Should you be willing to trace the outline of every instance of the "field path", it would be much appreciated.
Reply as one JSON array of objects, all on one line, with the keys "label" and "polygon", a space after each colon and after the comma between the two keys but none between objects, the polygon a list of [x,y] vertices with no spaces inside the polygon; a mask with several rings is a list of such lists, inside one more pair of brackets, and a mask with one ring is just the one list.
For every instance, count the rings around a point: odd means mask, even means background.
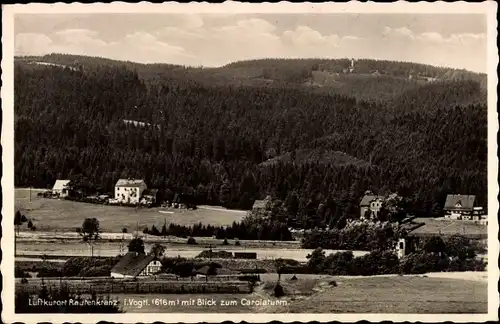
[{"label": "field path", "polygon": [[203,205],[201,206],[197,206],[197,208],[202,209],[216,211],[228,212],[239,213],[248,213],[248,211],[244,210],[236,210],[228,209],[221,207],[216,207]]}]

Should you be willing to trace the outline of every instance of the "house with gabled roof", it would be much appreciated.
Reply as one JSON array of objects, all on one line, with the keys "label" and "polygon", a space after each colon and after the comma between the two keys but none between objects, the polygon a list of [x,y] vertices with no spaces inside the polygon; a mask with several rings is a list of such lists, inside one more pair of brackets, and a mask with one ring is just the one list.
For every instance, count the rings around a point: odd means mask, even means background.
[{"label": "house with gabled roof", "polygon": [[139,203],[144,191],[148,188],[144,180],[140,179],[119,179],[115,186],[115,201],[120,203],[131,204],[139,204]]},{"label": "house with gabled roof", "polygon": [[157,273],[161,270],[162,265],[156,256],[152,254],[148,254],[133,252],[129,252],[124,255],[116,265],[112,268],[111,273],[111,277],[116,278],[134,278],[140,276],[148,276],[153,275]]},{"label": "house with gabled roof", "polygon": [[52,194],[61,197],[67,197],[69,194],[70,190],[69,183],[70,185],[70,180],[56,180],[56,181],[52,189]]},{"label": "house with gabled roof", "polygon": [[385,198],[384,196],[376,195],[372,194],[372,193],[367,191],[363,197],[360,203],[360,219],[377,219],[379,212],[383,205]]},{"label": "house with gabled roof", "polygon": [[475,208],[475,203],[476,195],[468,195],[456,194],[454,195],[448,195],[446,199],[445,204],[443,209],[445,218],[451,219],[468,220],[472,219],[473,215],[477,214],[477,212],[481,209]]}]

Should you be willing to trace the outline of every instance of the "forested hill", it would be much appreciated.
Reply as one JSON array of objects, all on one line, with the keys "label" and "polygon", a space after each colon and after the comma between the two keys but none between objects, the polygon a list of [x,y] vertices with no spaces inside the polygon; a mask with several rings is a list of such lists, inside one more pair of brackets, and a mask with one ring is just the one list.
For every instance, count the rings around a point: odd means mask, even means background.
[{"label": "forested hill", "polygon": [[348,72],[352,60],[346,59],[267,59],[235,62],[219,68],[187,67],[169,64],[142,64],[130,62],[117,61],[109,59],[74,55],[52,54],[39,57],[16,57],[16,63],[33,68],[45,66],[37,64],[41,62],[55,64],[74,69],[88,71],[105,66],[110,67],[122,67],[137,72],[139,78],[147,84],[157,84],[167,80],[171,83],[189,81],[209,86],[226,86],[226,85],[280,88],[284,87],[310,91],[316,93],[337,94],[350,96],[361,100],[380,101],[387,103],[407,91],[413,91],[430,82],[443,81],[464,81],[468,80],[478,82],[484,91],[486,87],[486,75],[467,71],[406,62],[381,61],[364,59],[355,61],[353,72]]},{"label": "forested hill", "polygon": [[[487,192],[486,155],[486,105],[480,101],[471,101],[470,97],[479,87],[470,81],[426,84],[427,89],[436,89],[436,93],[449,93],[448,97],[437,100],[433,97],[421,99],[418,91],[390,104],[359,100],[349,97],[283,87],[230,86],[210,85],[187,78],[166,78],[151,82],[141,77],[139,71],[118,64],[69,69],[53,66],[38,66],[34,69],[33,64],[16,64],[15,71],[15,182],[16,186],[51,187],[57,178],[75,179],[87,185],[90,190],[111,191],[118,178],[126,177],[143,178],[152,187],[195,194],[199,203],[220,204],[235,208],[249,208],[255,199],[271,194],[296,207],[293,215],[302,226],[322,224],[337,224],[340,219],[357,217],[359,200],[365,191],[369,189],[378,193],[397,191],[408,198],[412,210],[427,215],[438,212],[447,193],[476,193],[480,205],[485,205]],[[145,122],[136,126],[122,120],[132,120]],[[273,163],[262,163],[271,158]]]}]

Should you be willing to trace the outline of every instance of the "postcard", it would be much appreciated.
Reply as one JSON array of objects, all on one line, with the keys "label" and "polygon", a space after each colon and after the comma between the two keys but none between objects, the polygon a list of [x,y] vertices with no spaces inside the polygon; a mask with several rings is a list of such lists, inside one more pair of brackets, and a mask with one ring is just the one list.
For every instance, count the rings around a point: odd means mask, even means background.
[{"label": "postcard", "polygon": [[497,70],[498,63],[496,1],[477,3],[273,3],[61,4],[4,5],[2,16],[2,248],[3,302],[3,322],[175,322],[362,321],[478,322],[498,320],[498,245]]}]

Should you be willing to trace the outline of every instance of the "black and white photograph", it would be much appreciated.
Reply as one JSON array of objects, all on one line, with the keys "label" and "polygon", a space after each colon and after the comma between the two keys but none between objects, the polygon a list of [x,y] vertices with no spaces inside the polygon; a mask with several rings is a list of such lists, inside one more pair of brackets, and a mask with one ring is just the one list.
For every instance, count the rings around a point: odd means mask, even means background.
[{"label": "black and white photograph", "polygon": [[3,7],[2,110],[2,230],[3,320],[7,322],[70,318],[80,322],[195,321],[249,320],[250,313],[261,320],[328,319],[457,320],[498,320],[498,182],[496,93],[498,54],[496,43],[496,2],[479,3],[352,4],[187,4],[31,5]]}]

